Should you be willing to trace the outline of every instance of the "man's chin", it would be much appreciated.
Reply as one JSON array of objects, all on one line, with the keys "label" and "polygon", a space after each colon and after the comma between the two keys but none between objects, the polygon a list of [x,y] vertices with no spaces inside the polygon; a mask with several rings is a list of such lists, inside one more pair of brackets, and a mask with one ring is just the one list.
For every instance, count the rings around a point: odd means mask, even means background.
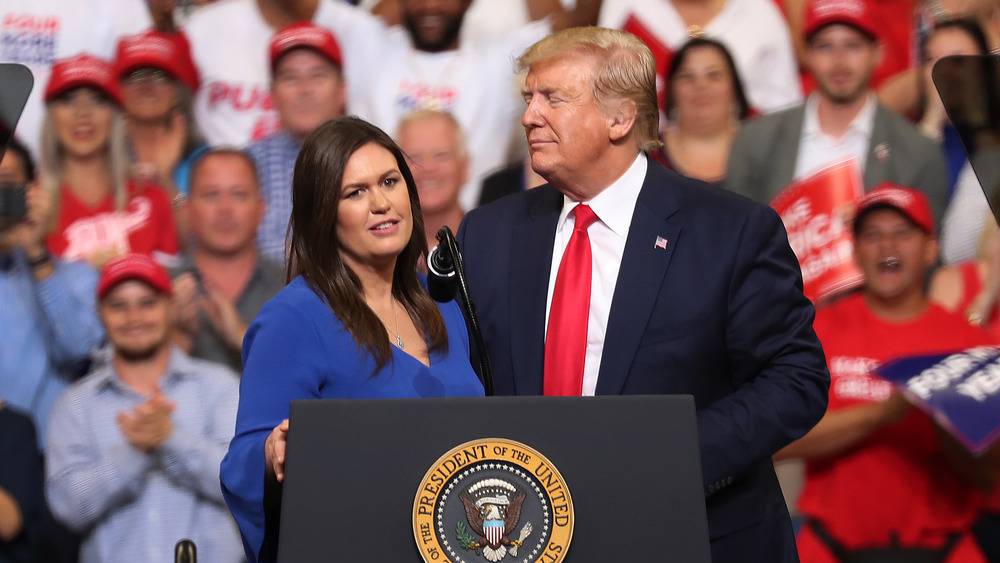
[{"label": "man's chin", "polygon": [[823,88],[823,94],[834,103],[842,105],[847,105],[852,104],[865,97],[868,92],[867,86],[853,88],[835,88],[837,89],[827,88]]},{"label": "man's chin", "polygon": [[115,353],[120,359],[130,363],[135,363],[147,361],[151,359],[163,349],[166,344],[161,344],[145,347],[115,347]]}]

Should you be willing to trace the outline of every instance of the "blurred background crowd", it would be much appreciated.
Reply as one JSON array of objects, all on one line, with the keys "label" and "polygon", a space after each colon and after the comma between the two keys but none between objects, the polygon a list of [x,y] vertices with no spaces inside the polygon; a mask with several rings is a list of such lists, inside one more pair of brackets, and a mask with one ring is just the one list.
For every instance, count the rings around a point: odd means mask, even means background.
[{"label": "blurred background crowd", "polygon": [[[911,329],[925,350],[1000,343],[1000,244],[985,196],[929,72],[942,56],[1000,52],[1000,1],[991,0],[109,0],[0,0],[0,61],[27,65],[36,83],[0,167],[1,190],[26,185],[26,216],[0,220],[0,561],[168,561],[179,538],[192,536],[209,561],[241,561],[242,547],[219,493],[218,468],[234,426],[242,336],[262,305],[284,286],[293,170],[301,143],[320,123],[355,113],[390,133],[408,156],[419,194],[429,248],[442,225],[457,230],[465,211],[545,182],[532,171],[520,122],[524,104],[512,60],[534,42],[565,26],[598,25],[628,30],[643,39],[657,58],[661,146],[649,156],[677,173],[769,203],[783,188],[843,158],[852,160],[867,192],[886,183],[927,198],[927,212],[890,197],[854,224],[858,264],[868,283],[852,298],[888,324],[885,331],[856,332],[850,322],[819,321],[839,349],[827,352],[834,378],[829,416],[847,413],[854,417],[781,453],[786,495],[796,521],[830,552],[897,540],[944,551],[940,561],[986,561],[962,547],[977,528],[985,556],[996,562],[1000,500],[989,456],[945,455],[953,444],[895,393],[857,380],[891,353],[922,351],[891,346]],[[940,309],[978,332],[956,343],[937,340],[943,327],[922,317]],[[167,349],[172,359],[160,374],[139,373],[131,360]],[[897,500],[875,498],[883,480],[911,478]],[[985,136],[1000,119],[1000,107],[981,117]],[[851,521],[853,511],[868,513],[881,529]],[[834,561],[805,553],[803,561]],[[916,227],[917,245],[903,229]]]}]

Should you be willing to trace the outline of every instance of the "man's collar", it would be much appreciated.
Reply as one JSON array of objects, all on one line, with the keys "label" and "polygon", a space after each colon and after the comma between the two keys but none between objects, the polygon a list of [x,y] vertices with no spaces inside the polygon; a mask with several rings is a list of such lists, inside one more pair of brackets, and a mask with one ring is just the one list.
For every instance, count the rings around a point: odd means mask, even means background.
[{"label": "man's collar", "polygon": [[[114,364],[114,355],[113,346],[109,345],[99,352],[103,357],[103,363],[91,374],[95,379],[95,383],[98,388],[110,387],[120,391],[132,389],[121,381]],[[159,386],[163,388],[191,373],[191,360],[185,353],[175,346],[172,346],[166,372],[160,379]]]},{"label": "man's collar", "polygon": [[275,140],[288,147],[299,149],[303,144],[303,140],[300,140],[290,134],[287,129],[283,128],[275,134]]},{"label": "man's collar", "polygon": [[[859,133],[867,138],[871,138],[874,126],[874,115],[877,103],[874,94],[868,93],[864,105],[846,129],[846,133],[855,132]],[[807,99],[804,110],[804,121],[801,135],[803,138],[816,137],[823,135],[828,136],[821,129],[818,114],[819,93],[814,92]]]},{"label": "man's collar", "polygon": [[[635,205],[644,182],[648,166],[647,156],[640,152],[625,173],[608,187],[586,203],[590,206],[601,221],[616,234],[624,237],[627,233],[630,226]],[[568,215],[578,203],[564,195],[562,208],[557,225],[562,226]]]}]

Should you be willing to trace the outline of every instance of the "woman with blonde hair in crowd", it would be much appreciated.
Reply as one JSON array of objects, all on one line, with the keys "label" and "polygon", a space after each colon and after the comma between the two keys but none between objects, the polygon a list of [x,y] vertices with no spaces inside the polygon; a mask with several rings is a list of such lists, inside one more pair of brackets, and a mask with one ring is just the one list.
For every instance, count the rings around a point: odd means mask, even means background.
[{"label": "woman with blonde hair in crowd", "polygon": [[171,263],[178,251],[176,232],[169,201],[158,185],[137,180],[131,175],[121,108],[121,94],[112,64],[101,59],[83,54],[55,62],[44,96],[46,111],[42,134],[41,179],[43,187],[55,196],[55,223],[46,241],[51,252],[64,258],[87,260],[97,269],[115,256],[131,252],[150,254],[163,263]]}]

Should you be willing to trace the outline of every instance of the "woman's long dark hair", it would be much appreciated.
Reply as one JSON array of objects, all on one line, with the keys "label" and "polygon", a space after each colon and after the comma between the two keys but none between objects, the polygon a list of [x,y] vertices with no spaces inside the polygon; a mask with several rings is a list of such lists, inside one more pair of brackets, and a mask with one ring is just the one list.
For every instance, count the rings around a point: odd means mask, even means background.
[{"label": "woman's long dark hair", "polygon": [[[957,30],[964,33],[976,45],[979,55],[990,55],[990,49],[983,29],[976,20],[968,18],[943,19],[936,23],[933,29],[924,41],[922,50],[926,56],[927,45],[934,35],[947,30]],[[927,92],[925,88],[923,75],[921,74],[918,81],[918,106],[915,120],[919,121],[923,116],[927,108]],[[991,78],[994,74],[992,61],[988,57],[983,60],[983,75],[986,81],[985,86],[987,90],[987,100],[995,99],[990,95],[993,88]],[[994,103],[989,103],[991,118],[995,117]],[[928,64],[926,60],[921,60],[921,66]],[[991,119],[991,124],[995,120]]]},{"label": "woman's long dark hair", "polygon": [[446,328],[439,310],[417,277],[417,264],[427,253],[422,214],[413,178],[402,152],[393,140],[379,128],[357,117],[349,116],[329,121],[316,129],[304,142],[295,164],[292,185],[292,209],[289,227],[291,234],[291,253],[286,272],[288,281],[300,274],[316,294],[327,303],[355,340],[359,348],[371,354],[376,364],[373,376],[392,360],[391,345],[383,323],[365,302],[360,280],[340,256],[341,243],[337,235],[337,217],[344,171],[351,154],[371,142],[392,153],[405,182],[410,204],[413,230],[409,241],[397,258],[393,275],[392,294],[405,309],[428,344],[429,351],[446,351],[448,345]]},{"label": "woman's long dark hair", "polygon": [[725,61],[733,85],[735,101],[737,105],[737,113],[735,117],[741,121],[745,120],[750,115],[751,109],[743,87],[741,78],[731,53],[721,42],[703,37],[697,37],[686,42],[674,55],[670,62],[667,75],[667,88],[664,94],[664,110],[669,114],[676,106],[675,94],[673,86],[675,78],[690,51],[699,48],[713,48],[720,53]]}]

